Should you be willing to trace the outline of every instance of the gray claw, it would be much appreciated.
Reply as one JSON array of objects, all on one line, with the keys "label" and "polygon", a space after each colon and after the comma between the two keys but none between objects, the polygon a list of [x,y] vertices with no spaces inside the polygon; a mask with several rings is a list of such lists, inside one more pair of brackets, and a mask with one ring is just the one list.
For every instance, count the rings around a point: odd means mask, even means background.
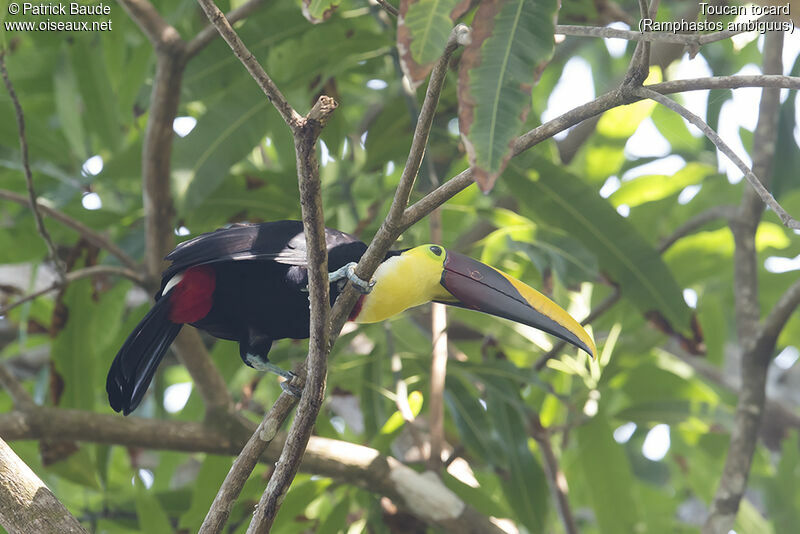
[{"label": "gray claw", "polygon": [[361,279],[355,274],[355,269],[358,263],[350,262],[339,269],[329,274],[329,281],[332,282],[346,278],[355,286],[357,290],[363,294],[369,294],[377,281],[371,280],[368,282]]},{"label": "gray claw", "polygon": [[[291,384],[291,379],[288,379],[279,383],[282,390],[286,392],[290,395],[298,399],[302,398],[302,390],[296,387]],[[292,373],[293,377],[295,375]]]}]

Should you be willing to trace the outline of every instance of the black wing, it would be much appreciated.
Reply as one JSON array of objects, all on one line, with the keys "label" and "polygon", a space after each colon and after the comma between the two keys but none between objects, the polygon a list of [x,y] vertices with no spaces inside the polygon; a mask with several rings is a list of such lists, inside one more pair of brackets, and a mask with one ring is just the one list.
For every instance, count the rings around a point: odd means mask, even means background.
[{"label": "black wing", "polygon": [[[200,235],[179,245],[165,257],[173,264],[162,274],[162,286],[176,274],[191,266],[226,261],[263,261],[268,260],[288,265],[306,266],[306,242],[301,221],[284,220],[280,221],[255,224],[235,224],[229,227]],[[352,261],[357,261],[367,246],[353,236],[337,230],[326,228],[326,241],[329,254],[334,249],[353,249],[346,255],[355,257]],[[333,256],[330,267],[335,269]]]}]

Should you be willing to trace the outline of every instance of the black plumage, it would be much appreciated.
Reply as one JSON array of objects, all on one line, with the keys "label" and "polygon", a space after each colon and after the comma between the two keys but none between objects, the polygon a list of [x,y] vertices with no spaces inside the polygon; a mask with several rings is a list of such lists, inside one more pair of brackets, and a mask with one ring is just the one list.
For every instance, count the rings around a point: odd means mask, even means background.
[{"label": "black plumage", "polygon": [[[265,362],[273,340],[286,338],[303,339],[309,337],[309,308],[307,288],[306,245],[302,223],[298,221],[278,221],[258,224],[238,224],[196,237],[181,244],[165,258],[173,262],[163,274],[155,305],[126,340],[111,366],[107,380],[107,391],[112,408],[127,415],[135,409],[141,401],[159,363],[184,323],[176,320],[175,311],[180,306],[186,307],[194,303],[176,302],[195,289],[175,286],[165,290],[172,279],[201,265],[211,270],[214,285],[208,312],[198,319],[186,322],[219,338],[239,341],[241,358],[249,365],[247,354]],[[366,250],[366,245],[351,235],[332,229],[326,229],[326,239],[331,273],[350,262],[357,262]],[[331,304],[339,294],[339,283],[331,284]]]}]

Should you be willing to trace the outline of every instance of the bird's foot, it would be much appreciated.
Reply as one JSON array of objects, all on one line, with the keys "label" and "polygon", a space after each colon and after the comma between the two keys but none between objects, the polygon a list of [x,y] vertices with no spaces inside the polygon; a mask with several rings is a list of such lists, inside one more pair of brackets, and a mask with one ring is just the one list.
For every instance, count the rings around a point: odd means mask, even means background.
[{"label": "bird's foot", "polygon": [[[291,379],[288,379],[280,383],[280,385],[283,391],[296,398],[299,399],[302,397],[302,390],[291,384]],[[293,374],[292,372],[292,376],[296,376]]]},{"label": "bird's foot", "polygon": [[329,282],[334,282],[346,278],[355,286],[357,290],[363,294],[367,294],[371,292],[376,282],[375,280],[365,281],[361,279],[355,274],[356,262],[351,262],[333,272],[329,273]]},{"label": "bird's foot", "polygon": [[291,384],[292,381],[296,375],[290,371],[287,371],[278,366],[255,355],[247,353],[246,358],[246,363],[255,369],[262,372],[269,372],[277,375],[285,379],[280,385],[282,389],[291,395],[299,399],[302,395],[302,391]]}]

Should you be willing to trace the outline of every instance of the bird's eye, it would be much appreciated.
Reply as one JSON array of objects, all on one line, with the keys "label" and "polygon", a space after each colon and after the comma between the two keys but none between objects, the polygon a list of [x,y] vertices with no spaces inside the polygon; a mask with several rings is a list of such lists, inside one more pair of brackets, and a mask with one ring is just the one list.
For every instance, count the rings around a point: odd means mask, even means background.
[{"label": "bird's eye", "polygon": [[431,252],[437,256],[441,256],[442,252],[442,248],[438,246],[431,246],[430,249]]}]

